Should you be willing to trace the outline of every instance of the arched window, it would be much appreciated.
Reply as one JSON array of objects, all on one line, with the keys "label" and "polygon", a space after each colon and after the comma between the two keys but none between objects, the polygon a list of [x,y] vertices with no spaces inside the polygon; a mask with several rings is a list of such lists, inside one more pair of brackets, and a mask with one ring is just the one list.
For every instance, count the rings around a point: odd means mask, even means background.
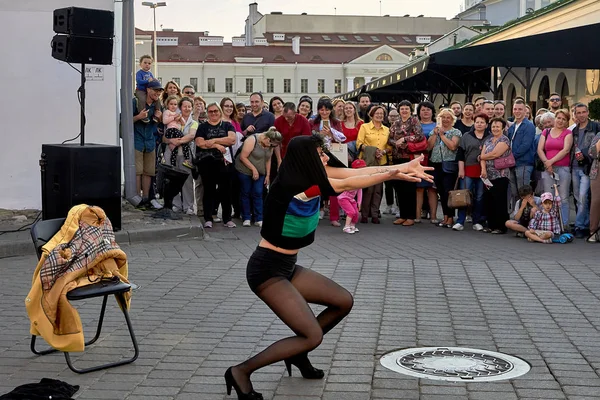
[{"label": "arched window", "polygon": [[381,53],[383,54],[378,55],[376,59],[376,61],[393,61],[392,57],[389,54],[385,53]]},{"label": "arched window", "polygon": [[216,61],[216,56],[214,54],[210,53],[209,53],[207,54],[206,55],[204,61]]}]

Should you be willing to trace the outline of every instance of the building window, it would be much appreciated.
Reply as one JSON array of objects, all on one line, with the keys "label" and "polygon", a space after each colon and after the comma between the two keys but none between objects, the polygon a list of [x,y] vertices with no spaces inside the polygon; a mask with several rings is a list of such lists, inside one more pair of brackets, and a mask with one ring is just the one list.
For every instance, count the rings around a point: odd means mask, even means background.
[{"label": "building window", "polygon": [[246,93],[250,93],[254,92],[253,85],[253,78],[246,78]]},{"label": "building window", "polygon": [[340,94],[342,91],[342,80],[340,79],[336,79],[334,82],[334,91],[336,94]]},{"label": "building window", "polygon": [[385,53],[381,53],[383,54],[378,55],[376,59],[376,61],[393,61],[392,57],[389,54]]},{"label": "building window", "polygon": [[284,79],[284,93],[291,93],[291,79]]},{"label": "building window", "polygon": [[193,86],[195,91],[199,90],[198,89],[198,78],[190,78],[190,85],[192,85]]},{"label": "building window", "polygon": [[230,93],[234,92],[233,91],[233,78],[225,78],[225,92]]},{"label": "building window", "polygon": [[207,78],[207,92],[215,92],[215,78]]},{"label": "building window", "polygon": [[180,86],[180,78],[176,77],[173,77],[172,80],[176,83],[177,83],[178,86]]},{"label": "building window", "polygon": [[274,91],[274,79],[270,78],[267,78],[266,87],[266,92],[269,93],[273,93]]},{"label": "building window", "polygon": [[301,93],[308,93],[308,79],[301,79]]},{"label": "building window", "polygon": [[325,79],[318,79],[317,84],[317,92],[320,93],[325,93]]}]

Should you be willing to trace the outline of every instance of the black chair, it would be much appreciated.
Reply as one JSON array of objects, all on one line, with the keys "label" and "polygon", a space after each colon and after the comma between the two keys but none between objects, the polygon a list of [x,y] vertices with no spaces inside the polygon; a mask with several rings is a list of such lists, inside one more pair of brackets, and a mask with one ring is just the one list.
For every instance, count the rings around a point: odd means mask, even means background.
[{"label": "black chair", "polygon": [[[64,352],[64,354],[67,364],[72,371],[81,374],[114,367],[131,363],[137,359],[139,354],[138,344],[135,336],[126,305],[124,294],[136,286],[123,282],[116,278],[107,280],[74,289],[67,293],[67,300],[72,301],[98,297],[103,297],[103,301],[97,328],[95,336],[84,345],[88,346],[96,342],[101,333],[102,327],[107,301],[108,295],[114,295],[124,315],[134,348],[134,354],[132,358],[88,368],[80,369],[73,367],[69,352]],[[65,220],[64,218],[39,221],[31,227],[31,236],[34,244],[38,259],[40,259],[42,254],[42,248],[61,228]],[[31,351],[37,355],[44,355],[57,352],[57,349],[50,349],[41,351],[35,350],[36,335],[32,335],[30,347]]]}]

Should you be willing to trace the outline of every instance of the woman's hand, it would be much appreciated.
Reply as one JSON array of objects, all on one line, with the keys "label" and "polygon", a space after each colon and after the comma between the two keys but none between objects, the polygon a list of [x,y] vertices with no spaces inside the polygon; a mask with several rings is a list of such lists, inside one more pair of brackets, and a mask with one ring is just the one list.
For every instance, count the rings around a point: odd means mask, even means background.
[{"label": "woman's hand", "polygon": [[487,179],[488,175],[487,177],[487,170],[483,169],[482,168],[481,177],[483,179]]},{"label": "woman's hand", "polygon": [[224,154],[227,150],[225,147],[219,144],[214,144],[212,147],[217,149],[222,153]]},{"label": "woman's hand", "polygon": [[253,169],[252,173],[252,177],[254,181],[258,180],[259,178],[259,174],[257,170],[255,169]]},{"label": "woman's hand", "polygon": [[383,155],[383,151],[381,149],[377,149],[375,154],[375,158],[378,160],[380,160],[381,159]]},{"label": "woman's hand", "polygon": [[332,137],[332,133],[330,127],[325,125],[324,125],[320,133],[325,136]]},{"label": "woman's hand", "polygon": [[267,175],[265,178],[264,182],[264,186],[267,187],[269,186],[270,182],[270,176]]},{"label": "woman's hand", "polygon": [[429,175],[426,171],[432,171],[434,167],[428,167],[421,164],[424,160],[424,156],[422,153],[420,156],[415,158],[408,163],[406,163],[406,174],[417,178],[421,180],[425,180],[429,182],[433,182],[433,176]]},{"label": "woman's hand", "polygon": [[458,177],[461,179],[464,179],[465,177],[465,173],[464,168],[461,168],[459,167]]},{"label": "woman's hand", "polygon": [[552,167],[553,163],[549,160],[545,160],[543,164],[544,164],[545,168],[548,172],[552,173]]}]

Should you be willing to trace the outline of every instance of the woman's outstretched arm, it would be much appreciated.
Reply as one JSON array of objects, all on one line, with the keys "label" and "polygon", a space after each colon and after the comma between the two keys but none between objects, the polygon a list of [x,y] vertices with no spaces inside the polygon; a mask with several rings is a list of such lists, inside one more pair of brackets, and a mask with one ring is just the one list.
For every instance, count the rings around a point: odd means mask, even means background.
[{"label": "woman's outstretched arm", "polygon": [[326,166],[326,170],[328,178],[339,179],[343,179],[358,176],[372,175],[376,173],[386,173],[391,170],[406,174],[414,174],[422,179],[429,180],[428,178],[433,178],[425,172],[433,170],[433,167],[425,167],[420,164],[423,159],[422,155],[407,163],[389,166],[379,166],[360,168],[356,169],[352,168],[338,168]]},{"label": "woman's outstretched arm", "polygon": [[432,177],[426,173],[418,174],[409,171],[405,173],[396,168],[388,168],[390,169],[376,170],[370,174],[359,175],[347,177],[348,178],[338,179],[329,177],[329,181],[333,189],[338,193],[343,191],[360,189],[368,187],[390,180],[403,180],[413,182],[419,182],[423,179],[432,182]]}]

